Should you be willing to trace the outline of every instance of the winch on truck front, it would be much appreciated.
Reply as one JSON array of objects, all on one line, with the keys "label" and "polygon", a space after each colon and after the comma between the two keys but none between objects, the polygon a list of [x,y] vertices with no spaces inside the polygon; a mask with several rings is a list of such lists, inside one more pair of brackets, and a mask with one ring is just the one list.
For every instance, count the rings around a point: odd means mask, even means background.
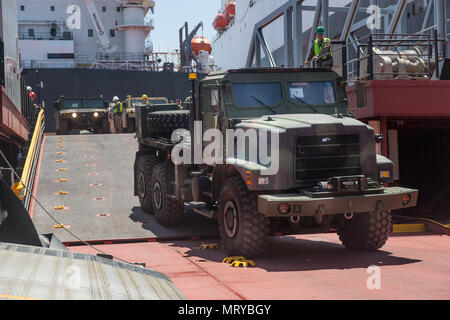
[{"label": "winch on truck front", "polygon": [[352,118],[349,112],[345,91],[345,84],[340,76],[334,72],[318,69],[257,68],[232,70],[210,74],[196,85],[189,111],[177,110],[176,105],[136,106],[137,134],[139,145],[135,163],[135,192],[144,211],[155,214],[159,223],[170,227],[181,222],[185,202],[203,202],[193,211],[218,220],[220,235],[224,246],[229,253],[250,256],[263,253],[269,233],[302,233],[325,232],[337,229],[341,240],[347,248],[373,250],[383,247],[391,228],[390,210],[416,205],[418,190],[382,186],[392,181],[393,162],[375,153],[375,145],[380,139],[369,126]]}]

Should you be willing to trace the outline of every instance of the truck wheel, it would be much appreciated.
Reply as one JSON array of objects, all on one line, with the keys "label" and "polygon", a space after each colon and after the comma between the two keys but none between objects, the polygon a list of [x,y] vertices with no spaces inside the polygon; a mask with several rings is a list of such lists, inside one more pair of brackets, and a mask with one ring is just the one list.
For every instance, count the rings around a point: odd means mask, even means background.
[{"label": "truck wheel", "polygon": [[377,250],[384,246],[388,238],[392,226],[390,213],[388,211],[382,210],[378,215],[373,213],[361,213],[357,214],[350,220],[343,220],[338,229],[338,234],[342,243],[347,249],[355,251],[372,251]]},{"label": "truck wheel", "polygon": [[220,193],[218,219],[220,236],[223,244],[229,255],[241,255],[247,257],[257,256],[263,254],[267,246],[267,236],[269,232],[269,220],[257,211],[257,193],[249,191],[240,177],[231,177],[226,180]]},{"label": "truck wheel", "polygon": [[136,175],[138,195],[140,203],[142,208],[146,213],[153,214],[153,196],[151,184],[151,179],[154,166],[159,163],[158,157],[151,155],[145,155],[140,157],[139,157],[136,168]]},{"label": "truck wheel", "polygon": [[127,132],[130,133],[134,133],[135,131],[135,119],[133,118],[127,118]]},{"label": "truck wheel", "polygon": [[63,135],[67,135],[68,133],[68,121],[64,119],[62,119],[60,123],[60,134]]},{"label": "truck wheel", "polygon": [[153,211],[154,211],[156,220],[163,226],[171,227],[177,225],[180,221],[184,213],[184,202],[181,200],[173,199],[167,192],[167,186],[165,170],[165,165],[162,163],[155,166],[152,175],[151,184],[153,199]]}]

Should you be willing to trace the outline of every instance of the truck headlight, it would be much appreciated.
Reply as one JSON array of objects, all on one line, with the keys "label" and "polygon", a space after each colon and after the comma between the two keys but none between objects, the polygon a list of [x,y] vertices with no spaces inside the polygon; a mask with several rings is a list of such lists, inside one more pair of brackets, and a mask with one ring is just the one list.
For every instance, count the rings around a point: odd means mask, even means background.
[{"label": "truck headlight", "polygon": [[402,196],[402,204],[405,206],[407,206],[411,200],[411,196],[410,194],[406,194]]},{"label": "truck headlight", "polygon": [[72,117],[75,118],[77,118],[77,113],[73,112],[75,113],[72,113]]},{"label": "truck headlight", "polygon": [[93,114],[96,119],[99,115],[99,113],[98,112],[94,112],[94,114]]},{"label": "truck headlight", "polygon": [[386,171],[380,171],[380,178],[390,178],[390,171],[388,170],[384,170]]},{"label": "truck headlight", "polygon": [[291,208],[289,204],[287,203],[282,203],[278,206],[278,210],[280,214],[288,214],[291,210]]}]

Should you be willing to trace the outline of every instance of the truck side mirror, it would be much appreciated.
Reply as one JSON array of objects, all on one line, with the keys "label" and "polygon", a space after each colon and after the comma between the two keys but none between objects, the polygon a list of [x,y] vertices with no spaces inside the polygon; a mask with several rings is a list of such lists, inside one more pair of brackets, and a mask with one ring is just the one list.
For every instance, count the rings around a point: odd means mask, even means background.
[{"label": "truck side mirror", "polygon": [[361,82],[359,81],[355,83],[356,89],[357,108],[363,108],[367,107],[366,87],[365,82]]},{"label": "truck side mirror", "polygon": [[375,134],[375,142],[378,143],[382,142],[384,138],[382,134]]}]

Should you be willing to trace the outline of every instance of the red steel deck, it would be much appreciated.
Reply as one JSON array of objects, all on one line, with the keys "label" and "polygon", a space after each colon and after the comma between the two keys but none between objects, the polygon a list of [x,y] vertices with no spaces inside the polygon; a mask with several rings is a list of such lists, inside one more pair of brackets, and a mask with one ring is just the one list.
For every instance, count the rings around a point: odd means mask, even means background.
[{"label": "red steel deck", "polygon": [[367,108],[356,108],[356,90],[354,86],[347,87],[347,95],[351,109],[357,119],[366,119],[379,117],[400,118],[431,118],[450,117],[450,80],[371,80],[366,82],[366,98]]},{"label": "red steel deck", "polygon": [[[200,245],[206,241],[184,241],[102,245],[97,247],[117,257],[133,262],[145,262],[148,268],[157,270],[167,275],[188,299],[214,300],[219,299],[250,299],[280,299],[284,300],[319,299],[450,299],[450,238],[446,236],[427,234],[403,236],[392,236],[382,250],[375,252],[350,252],[343,248],[337,236],[333,234],[317,234],[310,235],[274,237],[270,239],[270,251],[266,257],[255,259],[256,267],[250,268],[234,268],[221,261],[226,255],[224,249],[200,249]],[[366,269],[370,266],[380,266],[380,289],[367,289],[367,282],[369,275]],[[85,253],[97,253],[90,247],[70,247],[70,250]]]}]

